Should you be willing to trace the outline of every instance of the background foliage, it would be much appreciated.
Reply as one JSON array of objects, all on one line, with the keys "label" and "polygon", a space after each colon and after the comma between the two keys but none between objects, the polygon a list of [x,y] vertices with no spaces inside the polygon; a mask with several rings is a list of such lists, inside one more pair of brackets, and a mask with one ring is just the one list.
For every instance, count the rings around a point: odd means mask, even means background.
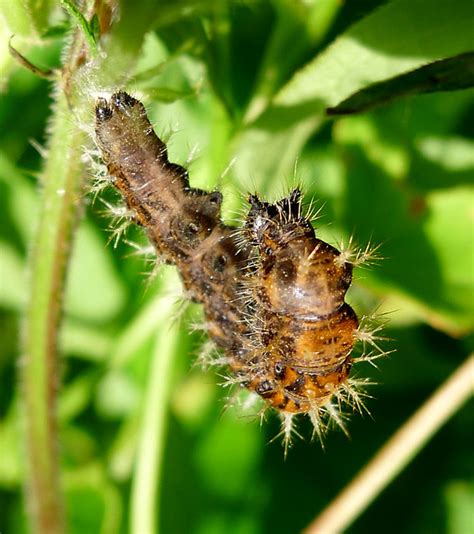
[{"label": "background foliage", "polygon": [[[397,352],[359,373],[379,383],[368,404],[373,417],[352,417],[349,440],[339,432],[330,433],[323,451],[317,442],[297,440],[285,462],[279,441],[268,443],[278,432],[278,420],[272,417],[261,426],[235,409],[223,410],[228,392],[217,386],[221,378],[192,364],[204,337],[190,332],[189,323],[199,320],[200,307],[190,306],[176,328],[174,294],[180,285],[172,268],[163,267],[149,285],[143,272],[151,270],[127,243],[144,241],[133,227],[116,246],[108,245],[110,221],[100,201],[115,202],[113,193],[90,194],[93,170],[82,166],[83,185],[72,203],[83,207],[75,229],[64,294],[64,313],[59,336],[59,458],[69,532],[136,532],[147,514],[155,515],[163,533],[297,533],[324,507],[393,432],[462,361],[473,348],[474,304],[473,248],[474,96],[474,8],[470,1],[408,0],[357,2],[276,0],[239,2],[192,0],[149,2],[122,6],[121,32],[108,34],[93,23],[76,31],[77,20],[54,2],[1,3],[0,36],[1,101],[0,106],[0,319],[0,532],[21,533],[27,529],[22,494],[26,476],[21,400],[25,388],[19,381],[21,327],[34,273],[27,268],[32,244],[37,242],[39,204],[48,201],[48,184],[38,185],[43,149],[60,113],[67,132],[91,131],[93,102],[98,92],[124,86],[144,98],[159,133],[169,137],[170,159],[183,164],[196,145],[198,154],[189,166],[192,185],[224,190],[227,219],[235,218],[249,189],[275,199],[298,182],[323,210],[317,224],[319,233],[332,244],[353,234],[357,243],[378,242],[385,260],[371,270],[358,272],[349,298],[360,315],[391,310],[386,349]],[[352,533],[383,532],[466,534],[472,519],[473,474],[471,406],[463,408],[347,531]],[[90,30],[87,61],[69,72],[74,85],[69,108],[52,107],[51,83],[22,68],[8,53],[8,39],[39,68],[58,67],[65,43]],[[92,50],[101,30],[107,55]],[[51,172],[60,178],[65,158]],[[304,421],[299,431],[309,439],[310,430]],[[45,160],[52,162],[55,147],[51,145]],[[84,154],[92,144],[84,137]],[[66,89],[57,81],[56,94]]]}]

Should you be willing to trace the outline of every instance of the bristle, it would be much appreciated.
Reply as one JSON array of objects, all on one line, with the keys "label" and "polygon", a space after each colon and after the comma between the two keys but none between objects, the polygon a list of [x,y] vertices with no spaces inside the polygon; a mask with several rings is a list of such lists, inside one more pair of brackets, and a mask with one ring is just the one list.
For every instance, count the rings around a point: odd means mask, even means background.
[{"label": "bristle", "polygon": [[313,427],[312,439],[317,436],[322,448],[324,448],[324,437],[327,430],[327,427],[324,422],[322,417],[321,410],[319,406],[314,406],[308,413],[311,422]]},{"label": "bristle", "polygon": [[281,431],[269,442],[272,442],[281,437],[282,437],[282,441],[284,450],[284,456],[286,460],[289,448],[293,445],[293,436],[297,436],[298,438],[303,439],[301,435],[296,431],[295,416],[296,414],[288,412],[280,412],[281,427]]},{"label": "bristle", "polygon": [[374,383],[364,379],[350,378],[347,381],[341,385],[341,390],[344,397],[344,402],[351,407],[353,412],[358,411],[361,415],[365,412],[371,416],[370,412],[365,404],[365,399],[374,398],[365,392],[365,388],[370,385],[374,385]]},{"label": "bristle", "polygon": [[46,160],[48,156],[48,149],[42,145],[37,141],[34,139],[29,139],[29,144],[37,151],[41,158]]},{"label": "bristle", "polygon": [[231,395],[226,398],[226,406],[229,407],[237,408],[240,416],[241,414],[252,419],[258,419],[262,423],[265,419],[269,407],[262,403],[262,398],[253,392],[251,392],[242,388],[236,388]]},{"label": "bristle", "polygon": [[229,363],[228,358],[223,355],[221,351],[218,350],[215,343],[211,340],[207,340],[201,345],[196,359],[194,365],[198,365],[204,369],[208,369],[212,367],[226,367]]},{"label": "bristle", "polygon": [[[372,314],[361,318],[358,329],[354,333],[355,340],[363,344],[363,355],[354,359],[355,362],[362,361],[367,361],[372,363],[376,360],[387,355],[393,351],[388,351],[382,348],[380,342],[384,342],[390,339],[379,334],[386,327],[387,321],[386,314],[377,314],[376,312]],[[373,350],[368,353],[367,349],[370,346]]]},{"label": "bristle", "polygon": [[384,259],[379,253],[381,245],[380,243],[375,245],[369,241],[364,248],[358,247],[354,242],[353,236],[352,235],[346,243],[342,242],[339,246],[340,251],[340,255],[336,258],[336,262],[341,265],[347,263],[351,264],[355,267],[371,267]]},{"label": "bristle", "polygon": [[118,219],[116,220],[112,220],[111,227],[109,230],[110,234],[111,234],[108,241],[109,244],[112,243],[113,248],[117,248],[118,244],[123,238],[127,231],[130,226],[131,222],[130,220],[122,220]]},{"label": "bristle", "polygon": [[235,386],[241,386],[248,382],[252,377],[250,374],[237,374],[239,375],[231,374],[226,374],[228,375],[218,373],[218,376],[223,380],[218,384],[225,388],[229,388]]},{"label": "bristle", "polygon": [[126,257],[135,256],[144,258],[146,262],[150,262],[157,263],[157,257],[156,250],[151,244],[145,245],[136,242],[129,239],[123,239],[123,242],[133,249],[133,251],[127,254]]},{"label": "bristle", "polygon": [[229,162],[222,172],[220,174],[217,180],[217,186],[219,189],[222,188],[222,184],[223,184],[226,177],[234,166],[236,161],[236,157],[233,157]]},{"label": "bristle", "polygon": [[303,205],[303,210],[304,218],[313,223],[321,218],[321,214],[324,208],[324,203],[317,207],[317,201],[315,198],[311,198],[311,199],[307,205]]},{"label": "bristle", "polygon": [[185,162],[186,167],[188,167],[195,163],[200,156],[200,149],[198,144],[196,142],[190,149],[188,153],[188,155]]},{"label": "bristle", "polygon": [[329,422],[333,422],[336,426],[340,428],[347,437],[349,437],[349,434],[344,422],[344,416],[340,410],[336,407],[329,400],[323,407],[323,409],[327,414],[329,418]]},{"label": "bristle", "polygon": [[189,306],[191,301],[191,297],[188,292],[182,291],[180,295],[176,295],[171,316],[171,324],[179,324],[181,321]]}]

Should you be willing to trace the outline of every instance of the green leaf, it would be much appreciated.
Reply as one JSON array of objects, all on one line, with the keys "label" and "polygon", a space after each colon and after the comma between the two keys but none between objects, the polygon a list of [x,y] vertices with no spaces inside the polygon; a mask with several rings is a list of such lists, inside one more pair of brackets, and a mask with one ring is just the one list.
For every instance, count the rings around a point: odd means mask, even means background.
[{"label": "green leaf", "polygon": [[112,260],[111,252],[93,227],[89,224],[83,224],[79,228],[76,236],[70,264],[70,269],[66,287],[66,293],[65,308],[67,312],[75,317],[91,321],[105,322],[119,313],[125,304],[126,294],[122,281],[117,272]]},{"label": "green leaf", "polygon": [[315,48],[325,35],[338,12],[342,8],[341,3],[336,0],[325,0],[307,3],[284,0],[273,0],[275,15],[275,22],[259,69],[258,76],[251,101],[248,107],[245,120],[249,123],[264,110],[275,92],[292,73],[296,67],[301,65],[308,51]]},{"label": "green leaf", "polygon": [[102,418],[107,419],[122,418],[130,414],[136,410],[140,396],[137,387],[130,378],[120,371],[113,371],[106,374],[98,384],[96,394],[96,401],[95,403],[97,412]]},{"label": "green leaf", "polygon": [[23,4],[28,11],[29,17],[35,28],[38,33],[41,34],[47,30],[52,15],[57,6],[55,0],[26,0],[23,2],[9,2],[10,5],[15,4]]},{"label": "green leaf", "polygon": [[357,92],[334,107],[326,109],[329,115],[343,115],[357,113],[405,96],[440,91],[451,91],[464,89],[474,86],[474,53],[468,53],[435,62],[405,74],[394,77],[386,81],[373,84]]},{"label": "green leaf", "polygon": [[46,31],[52,11],[56,8],[54,0],[26,0],[21,2],[11,1],[4,1],[0,2],[0,20],[2,20],[1,28],[5,27],[6,32],[10,36],[13,34],[26,37],[36,37]]},{"label": "green leaf", "polygon": [[0,284],[0,305],[3,307],[18,310],[23,309],[26,301],[26,276],[25,267],[23,259],[13,247],[7,242],[0,240],[0,269],[2,281]]},{"label": "green leaf", "polygon": [[445,500],[447,512],[447,534],[464,534],[468,532],[472,529],[474,518],[474,483],[459,481],[452,481],[445,489]]},{"label": "green leaf", "polygon": [[344,197],[343,219],[349,232],[354,232],[359,243],[373,242],[382,243],[381,254],[386,258],[376,268],[363,273],[362,282],[380,292],[404,297],[410,305],[416,304],[419,316],[433,326],[454,335],[462,335],[474,328],[474,263],[471,214],[474,203],[474,193],[469,186],[460,186],[431,191],[424,196],[400,185],[407,172],[410,160],[400,147],[395,151],[381,142],[374,132],[370,117],[359,116],[337,122],[336,139],[348,144],[344,153],[350,164]]},{"label": "green leaf", "polygon": [[420,67],[428,63],[474,50],[474,3],[470,0],[460,0],[454,3],[449,3],[442,0],[396,0],[385,5],[360,21],[294,76],[276,97],[276,105],[285,107],[312,104],[313,112],[319,112],[321,106],[331,107],[368,85],[385,80]]},{"label": "green leaf", "polygon": [[96,41],[95,29],[98,25],[96,23],[94,28],[92,24],[88,22],[82,12],[78,9],[74,3],[68,0],[61,0],[61,4],[71,17],[75,20],[76,24],[82,31],[92,53],[95,52],[97,44]]},{"label": "green leaf", "polygon": [[83,411],[89,403],[95,380],[94,374],[88,373],[75,379],[74,381],[64,386],[59,398],[58,407],[58,417],[62,424],[70,421]]},{"label": "green leaf", "polygon": [[77,468],[73,472],[69,472],[65,478],[66,494],[66,504],[68,520],[68,531],[72,534],[79,534],[85,532],[99,532],[106,533],[119,532],[122,521],[123,506],[120,493],[117,488],[108,481],[103,465],[98,462],[93,462],[81,468]]},{"label": "green leaf", "polygon": [[445,171],[458,172],[468,172],[472,175],[474,171],[474,141],[466,138],[450,136],[452,137],[427,136],[418,139],[416,145],[421,154],[429,161],[442,167]]},{"label": "green leaf", "polygon": [[18,420],[20,411],[17,403],[12,403],[7,414],[0,420],[0,448],[1,452],[0,457],[0,488],[13,488],[21,484],[21,480],[24,475],[23,468],[24,464],[20,450],[20,435],[18,426]]},{"label": "green leaf", "polygon": [[95,14],[94,14],[89,24],[90,30],[93,36],[95,42],[97,42],[100,37],[100,26],[99,17]]},{"label": "green leaf", "polygon": [[33,185],[27,179],[4,152],[0,150],[0,183],[5,186],[6,192],[6,204],[4,208],[8,213],[14,226],[14,230],[19,236],[21,240],[21,246],[26,247],[33,237],[34,225],[37,219],[38,209],[38,202]]},{"label": "green leaf", "polygon": [[440,298],[438,309],[444,313],[458,330],[472,331],[474,327],[474,250],[472,226],[472,211],[474,204],[474,190],[470,187],[459,187],[446,191],[434,192],[427,197],[427,204],[426,208],[429,215],[424,226],[426,234],[435,251],[437,263],[442,277],[442,285],[439,292]]},{"label": "green leaf", "polygon": [[188,98],[196,94],[196,90],[192,89],[192,88],[187,91],[184,91],[177,89],[162,87],[157,87],[150,89],[143,89],[143,92],[147,94],[151,98],[154,100],[167,103],[171,103],[181,99]]},{"label": "green leaf", "polygon": [[308,138],[320,124],[320,119],[312,117],[286,128],[272,129],[272,127],[279,118],[268,116],[268,122],[259,124],[247,129],[234,139],[232,155],[235,161],[232,171],[236,185],[238,182],[240,191],[251,191],[256,190],[264,194],[271,192],[281,192],[286,190],[288,181],[294,176],[294,166],[301,151]]}]

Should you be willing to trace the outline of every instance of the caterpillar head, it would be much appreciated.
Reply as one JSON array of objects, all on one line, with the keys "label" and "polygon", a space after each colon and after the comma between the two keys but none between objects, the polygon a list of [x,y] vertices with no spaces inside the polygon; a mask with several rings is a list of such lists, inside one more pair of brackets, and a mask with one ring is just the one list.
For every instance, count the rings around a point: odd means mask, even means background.
[{"label": "caterpillar head", "polygon": [[254,194],[249,196],[250,209],[247,216],[244,230],[247,235],[247,239],[263,253],[267,252],[271,255],[271,251],[287,244],[291,239],[309,234],[314,235],[314,232],[310,224],[302,214],[302,195],[300,189],[294,189],[289,196],[282,199],[273,204],[265,201],[261,201],[258,196]]},{"label": "caterpillar head", "polygon": [[151,153],[155,158],[167,160],[166,146],[157,138],[147,117],[145,108],[142,103],[123,91],[120,91],[111,95],[109,99],[103,98],[98,99],[95,107],[96,123],[96,140],[105,162],[109,168],[109,172],[113,175],[118,164],[124,167],[130,172],[143,173],[144,161],[148,159]]}]

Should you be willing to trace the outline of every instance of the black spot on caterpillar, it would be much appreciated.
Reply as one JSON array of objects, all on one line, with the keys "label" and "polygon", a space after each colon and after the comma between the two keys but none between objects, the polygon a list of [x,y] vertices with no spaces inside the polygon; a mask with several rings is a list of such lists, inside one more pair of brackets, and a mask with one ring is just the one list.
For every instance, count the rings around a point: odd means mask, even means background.
[{"label": "black spot on caterpillar", "polygon": [[121,193],[137,224],[141,225],[159,255],[178,268],[185,288],[195,301],[202,303],[209,335],[224,355],[224,361],[231,373],[230,382],[239,384],[263,398],[266,406],[274,407],[282,416],[285,445],[290,441],[293,415],[301,413],[308,414],[319,437],[326,428],[328,417],[345,429],[339,408],[342,401],[361,409],[363,393],[357,391],[357,381],[348,377],[354,361],[351,355],[354,344],[360,339],[376,345],[376,331],[361,330],[355,312],[344,300],[352,279],[353,260],[347,251],[342,252],[316,237],[313,227],[303,213],[301,192],[296,189],[287,197],[273,203],[264,202],[255,195],[248,196],[250,206],[244,226],[240,229],[224,224],[221,219],[222,195],[218,192],[208,192],[190,187],[187,171],[179,165],[169,162],[165,145],[155,134],[142,104],[124,92],[117,92],[108,100],[100,97],[96,106],[96,131],[97,143],[114,185]]}]

